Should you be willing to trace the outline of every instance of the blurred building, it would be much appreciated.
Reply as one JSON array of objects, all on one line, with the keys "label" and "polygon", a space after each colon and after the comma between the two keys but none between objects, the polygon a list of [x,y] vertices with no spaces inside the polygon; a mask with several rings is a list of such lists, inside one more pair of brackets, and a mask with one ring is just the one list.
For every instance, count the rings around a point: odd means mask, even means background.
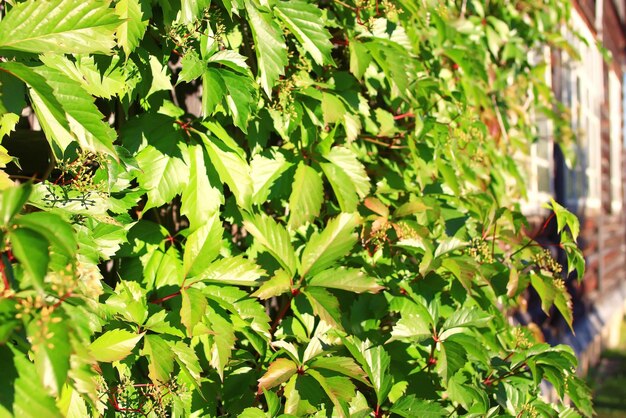
[{"label": "blurred building", "polygon": [[[572,1],[570,28],[563,28],[563,35],[580,55],[578,60],[563,52],[551,52],[549,78],[555,92],[563,105],[562,111],[570,114],[572,130],[576,138],[575,150],[576,163],[572,168],[566,165],[564,156],[559,147],[554,145],[554,135],[559,133],[548,121],[538,118],[538,139],[531,150],[529,198],[525,210],[536,217],[547,216],[540,211],[538,203],[551,196],[578,216],[581,224],[581,235],[579,243],[584,252],[587,266],[584,280],[580,283],[573,277],[566,281],[574,302],[574,322],[575,334],[571,333],[564,321],[555,313],[549,316],[542,312],[534,294],[530,296],[529,312],[532,320],[541,326],[548,341],[552,343],[566,343],[574,347],[581,360],[581,373],[598,358],[602,349],[617,343],[621,321],[626,310],[626,222],[624,198],[626,194],[626,166],[624,134],[624,77],[626,66],[626,0]],[[558,236],[549,231],[540,238],[545,245],[558,244]]]}]

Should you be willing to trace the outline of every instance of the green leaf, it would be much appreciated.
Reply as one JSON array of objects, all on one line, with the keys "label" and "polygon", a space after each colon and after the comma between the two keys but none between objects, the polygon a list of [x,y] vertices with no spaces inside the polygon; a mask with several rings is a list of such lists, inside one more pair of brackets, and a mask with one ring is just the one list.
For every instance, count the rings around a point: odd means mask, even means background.
[{"label": "green leaf", "polygon": [[190,144],[188,148],[189,156],[189,177],[187,185],[182,193],[181,204],[181,214],[186,216],[189,221],[190,227],[190,231],[194,231],[198,228],[205,224],[218,212],[220,205],[224,204],[224,197],[220,190],[212,184],[217,181],[207,171],[209,160],[201,145],[197,144]]},{"label": "green leaf", "polygon": [[132,333],[128,331],[120,329],[115,329],[104,333],[89,345],[89,351],[94,358],[100,362],[110,362],[122,360],[129,355],[144,335],[144,333],[138,334]]},{"label": "green leaf", "polygon": [[258,379],[258,392],[261,393],[265,390],[268,390],[285,382],[298,371],[298,365],[291,360],[283,358],[278,358],[269,365],[268,369],[260,379]]},{"label": "green leaf", "polygon": [[203,16],[203,11],[209,8],[211,1],[209,0],[181,0],[180,12],[180,22],[186,24],[191,23],[199,19]]},{"label": "green leaf", "polygon": [[250,176],[250,168],[245,159],[240,156],[237,152],[226,144],[211,139],[204,134],[199,133],[205,145],[212,164],[218,173],[221,180],[229,186],[235,197],[239,206],[247,209],[250,205],[250,201],[252,194],[252,180]]},{"label": "green leaf", "polygon": [[361,42],[354,39],[349,39],[350,65],[350,71],[357,79],[361,80],[364,74],[372,60],[371,54],[370,56],[367,49]]},{"label": "green leaf", "polygon": [[176,362],[178,363],[181,370],[186,374],[199,386],[201,382],[201,376],[203,371],[198,358],[194,349],[181,340],[174,343],[170,343],[170,350],[174,353]]},{"label": "green leaf", "polygon": [[344,212],[352,212],[356,211],[358,203],[358,196],[355,186],[348,175],[340,168],[334,164],[326,163],[320,163],[320,165],[332,187],[341,209]]},{"label": "green leaf", "polygon": [[265,203],[270,193],[270,189],[275,182],[292,164],[286,160],[283,154],[272,149],[268,157],[258,154],[253,157],[250,164],[251,168],[251,175],[253,183],[253,195],[252,202],[257,205]]},{"label": "green leaf", "polygon": [[291,280],[293,279],[283,269],[277,270],[272,278],[264,282],[252,295],[263,300],[289,292],[292,286]]},{"label": "green leaf", "polygon": [[136,158],[139,165],[142,171],[137,177],[138,182],[143,189],[147,191],[148,201],[144,208],[144,212],[151,208],[160,206],[170,201],[185,188],[189,177],[189,168],[182,158],[182,144],[178,148],[176,143],[172,143],[168,146],[169,150],[164,152],[156,146],[150,145],[141,151]]},{"label": "green leaf", "polygon": [[114,31],[121,22],[108,6],[108,2],[92,0],[51,0],[43,2],[35,0],[30,0],[16,4],[0,23],[0,49],[38,53],[51,52],[59,54],[86,53],[109,53],[115,44]]},{"label": "green leaf", "polygon": [[314,315],[318,316],[323,321],[341,330],[343,328],[341,324],[341,311],[338,299],[324,288],[309,286],[302,292],[306,297],[312,307]]},{"label": "green leaf", "polygon": [[118,28],[116,33],[117,45],[123,49],[127,58],[133,50],[138,46],[148,26],[150,9],[146,8],[142,11],[142,5],[139,0],[120,0],[115,7],[115,12],[123,22]]},{"label": "green leaf", "polygon": [[244,75],[240,75],[228,70],[220,71],[223,82],[226,87],[226,102],[229,109],[235,125],[245,133],[247,133],[248,122],[251,116],[253,106],[256,102],[256,85],[250,76]]},{"label": "green leaf", "polygon": [[247,63],[246,64],[247,57],[244,56],[233,50],[221,50],[216,53],[212,55],[208,60],[209,63],[213,63],[223,65],[241,74],[248,75],[249,73],[249,67]]},{"label": "green leaf", "polygon": [[301,271],[302,276],[309,275],[313,275],[329,267],[338,259],[346,255],[352,248],[358,239],[354,229],[360,221],[357,213],[343,213],[329,221],[325,229],[320,233],[316,233],[312,235],[305,247],[302,254]]},{"label": "green leaf", "polygon": [[261,278],[265,275],[265,271],[253,261],[244,257],[244,255],[224,258],[213,263],[206,269],[193,279],[208,282],[244,286],[258,286]]},{"label": "green leaf", "polygon": [[0,375],[0,383],[4,389],[0,393],[0,416],[7,417],[42,418],[42,417],[59,418],[63,416],[58,409],[55,403],[55,399],[47,395],[46,391],[42,385],[35,367],[26,355],[14,348],[10,345],[0,345],[0,356],[3,362],[3,371]]},{"label": "green leaf", "polygon": [[291,243],[291,239],[286,229],[272,218],[263,214],[261,215],[245,215],[243,224],[247,231],[255,238],[256,242],[260,245],[274,257],[291,277],[296,273],[296,261],[295,252]]},{"label": "green leaf", "polygon": [[553,278],[549,276],[531,271],[530,274],[531,283],[533,287],[537,292],[541,300],[541,305],[542,309],[545,313],[549,315],[550,309],[555,299],[556,295],[556,290],[553,284]]},{"label": "green leaf", "polygon": [[316,370],[314,369],[308,369],[307,374],[314,378],[320,385],[335,407],[336,412],[342,417],[348,417],[349,414],[346,402],[350,401],[354,397],[355,391],[355,387],[349,379],[340,376],[332,377],[326,377]]},{"label": "green leaf", "polygon": [[[212,116],[218,104],[221,103],[226,93],[226,87],[218,69],[212,68],[207,68],[202,75],[202,88],[203,92],[202,97],[202,113],[204,117]],[[195,74],[192,73],[185,75],[186,80]],[[192,67],[189,71],[193,71]]]},{"label": "green leaf", "polygon": [[433,327],[432,320],[426,308],[422,305],[403,298],[400,306],[401,317],[393,328],[390,341],[397,339],[405,339],[421,341],[431,336],[434,332]]},{"label": "green leaf", "polygon": [[[190,50],[185,54],[181,60],[182,71],[179,74],[178,83],[183,82],[191,82],[196,79],[202,76],[207,68],[207,66],[205,62],[201,60],[201,59],[195,50]],[[203,91],[203,95],[211,95],[212,91],[208,90],[207,91]]]},{"label": "green leaf", "polygon": [[261,79],[260,83],[267,96],[271,98],[271,91],[280,75],[284,75],[284,69],[288,63],[287,48],[280,28],[272,18],[270,13],[260,10],[252,1],[246,1],[245,4],[249,22],[255,45],[259,75]]},{"label": "green leaf", "polygon": [[114,56],[106,68],[100,68],[101,62],[92,56],[74,56],[72,61],[65,56],[53,54],[44,54],[39,57],[44,64],[61,72],[68,77],[79,83],[85,91],[94,96],[108,99],[115,96],[120,97],[132,90],[135,86],[133,83],[131,73],[135,68],[135,64],[130,61],[123,64],[118,56]]},{"label": "green leaf", "polygon": [[1,191],[0,194],[0,218],[4,226],[7,226],[23,207],[28,200],[32,190],[32,183],[26,183],[19,186],[11,187]]},{"label": "green leaf", "polygon": [[317,274],[307,281],[308,285],[326,288],[331,288],[344,290],[357,293],[361,293],[365,292],[376,293],[385,288],[377,284],[375,279],[366,275],[361,271],[357,269],[339,267],[337,268],[325,270]]},{"label": "green leaf", "polygon": [[206,270],[210,264],[219,254],[221,243],[223,228],[217,212],[205,224],[199,227],[188,236],[185,246],[183,260],[183,270],[185,277],[190,276],[197,276]]},{"label": "green leaf", "polygon": [[[70,356],[72,353],[72,349],[70,345],[68,327],[62,322],[63,318],[57,314],[53,314],[47,326],[47,334],[43,340],[36,342],[33,346],[34,363],[44,388],[53,396],[58,396],[65,385],[70,367]],[[36,321],[32,321],[29,325],[28,330],[28,335],[33,336],[37,335],[41,333],[40,325]]]},{"label": "green leaf", "polygon": [[59,216],[53,213],[45,212],[34,212],[20,217],[15,220],[15,224],[22,227],[30,229],[44,236],[54,247],[59,252],[69,257],[73,256],[77,249],[77,241],[72,228],[70,224],[65,221]]},{"label": "green leaf", "polygon": [[202,291],[191,287],[186,289],[182,287],[181,291],[182,301],[180,313],[181,323],[185,326],[189,337],[193,337],[193,329],[200,320],[204,317],[208,303]]},{"label": "green leaf", "polygon": [[492,319],[492,317],[487,315],[474,306],[470,308],[465,308],[457,310],[450,316],[445,321],[441,328],[439,338],[443,340],[456,333],[461,332],[460,328],[475,327],[484,327],[488,326]]},{"label": "green leaf", "polygon": [[62,152],[71,141],[72,136],[70,132],[69,124],[64,110],[61,104],[55,95],[54,91],[48,83],[46,79],[29,67],[19,62],[0,62],[0,70],[10,73],[24,82],[28,85],[32,104],[38,119],[48,139],[53,138]]},{"label": "green leaf", "polygon": [[210,365],[216,369],[223,382],[224,378],[224,370],[231,357],[233,348],[236,340],[234,329],[232,323],[223,317],[218,313],[209,308],[209,313],[207,316],[210,328],[213,334],[211,337],[210,352],[207,356],[209,360]]},{"label": "green leaf", "polygon": [[[53,94],[57,99],[66,115],[72,137],[76,139],[82,148],[88,150],[99,153],[105,153],[117,158],[117,153],[113,145],[116,138],[116,133],[108,124],[102,120],[104,117],[95,105],[93,97],[85,91],[81,85],[58,70],[45,66],[32,68],[35,72],[42,76],[53,89]],[[56,130],[49,130],[60,147],[66,139],[59,138]]]},{"label": "green leaf", "polygon": [[30,229],[24,228],[19,228],[10,231],[9,237],[13,253],[17,259],[33,280],[33,285],[40,290],[42,290],[50,259],[48,251],[48,241],[43,235]]},{"label": "green leaf", "polygon": [[289,200],[289,209],[290,213],[288,226],[289,224],[290,229],[294,230],[318,217],[320,212],[324,196],[322,180],[316,170],[302,162],[301,162],[296,170],[292,187],[292,191]]},{"label": "green leaf", "polygon": [[317,356],[306,364],[310,367],[318,369],[324,369],[343,374],[368,385],[369,383],[366,378],[366,374],[363,370],[353,359],[349,357],[333,356],[329,357]]},{"label": "green leaf", "polygon": [[292,0],[290,1],[280,1],[275,4],[274,12],[295,36],[303,47],[312,57],[318,65],[333,64],[333,60],[331,56],[332,45],[330,41],[331,36],[324,26],[324,22],[322,12],[316,5],[300,0]]},{"label": "green leaf", "polygon": [[174,369],[174,354],[166,341],[158,335],[149,334],[144,337],[144,344],[142,354],[149,357],[148,368],[148,375],[154,384],[158,385],[170,381],[170,376]]},{"label": "green leaf", "polygon": [[432,401],[415,398],[415,395],[409,395],[402,398],[393,405],[391,412],[405,418],[419,417],[430,418],[440,418],[448,416],[448,412],[439,404]]},{"label": "green leaf", "polygon": [[326,125],[334,123],[341,121],[346,113],[346,109],[341,99],[337,95],[329,93],[324,92],[322,95],[322,100],[321,105],[324,122]]}]

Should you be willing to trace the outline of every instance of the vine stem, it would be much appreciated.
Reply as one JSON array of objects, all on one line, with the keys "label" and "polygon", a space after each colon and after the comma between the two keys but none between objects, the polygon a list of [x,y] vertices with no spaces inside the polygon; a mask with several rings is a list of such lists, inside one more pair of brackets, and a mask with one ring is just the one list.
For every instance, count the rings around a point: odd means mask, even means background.
[{"label": "vine stem", "polygon": [[540,234],[544,232],[548,225],[550,221],[554,218],[555,214],[553,211],[548,218],[546,220],[542,226],[542,228],[536,233],[535,233],[533,237],[529,239],[529,241],[517,250],[510,255],[510,257],[512,257],[525,249],[533,243]]},{"label": "vine stem", "polygon": [[5,291],[10,289],[10,284],[6,274],[4,261],[0,256],[0,270]]},{"label": "vine stem", "polygon": [[282,306],[277,316],[274,320],[269,333],[273,335],[277,327],[280,323],[286,314],[290,307],[293,297],[289,297],[288,301]]}]

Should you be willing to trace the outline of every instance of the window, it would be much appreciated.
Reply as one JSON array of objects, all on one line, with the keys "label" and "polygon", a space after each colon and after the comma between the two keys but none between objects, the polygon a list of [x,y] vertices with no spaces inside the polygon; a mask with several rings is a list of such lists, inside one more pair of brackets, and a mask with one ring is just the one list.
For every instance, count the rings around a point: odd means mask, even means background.
[{"label": "window", "polygon": [[601,135],[600,116],[601,104],[603,100],[603,62],[601,54],[596,45],[595,37],[580,15],[574,11],[572,15],[572,24],[574,31],[578,32],[581,38],[569,32],[565,34],[568,40],[578,52],[581,58],[578,62],[564,55],[562,73],[561,100],[570,109],[572,129],[577,138],[576,145],[576,159],[575,166],[567,170],[565,182],[566,204],[572,209],[576,210],[584,208],[599,210],[601,205],[601,180],[600,176],[601,158]]},{"label": "window", "polygon": [[622,87],[618,75],[613,69],[609,74],[609,103],[610,125],[610,172],[611,180],[610,184],[611,200],[611,211],[614,213],[620,213],[622,206],[622,195],[621,190],[622,184],[621,179],[622,173],[621,169],[622,161],[622,140],[621,136],[622,128],[622,120],[621,97]]},{"label": "window", "polygon": [[[525,150],[525,154],[517,157],[523,166],[523,170],[526,175],[526,187],[527,195],[526,199],[522,204],[522,210],[529,215],[542,211],[544,203],[548,203],[553,194],[553,122],[539,111],[530,115],[535,127],[536,140]],[[550,49],[546,46],[529,57],[531,63],[535,65],[545,65],[545,81],[548,86],[552,86]]]}]

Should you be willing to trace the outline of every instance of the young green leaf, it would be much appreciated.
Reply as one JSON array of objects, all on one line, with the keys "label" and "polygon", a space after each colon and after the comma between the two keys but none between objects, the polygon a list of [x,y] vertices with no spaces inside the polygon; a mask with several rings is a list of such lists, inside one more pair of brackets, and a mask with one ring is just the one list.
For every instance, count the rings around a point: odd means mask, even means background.
[{"label": "young green leaf", "polygon": [[307,281],[308,285],[326,288],[331,288],[345,290],[357,293],[361,293],[365,292],[376,293],[385,288],[377,284],[375,279],[367,276],[360,270],[342,267],[337,268],[325,270],[317,274]]},{"label": "young green leaf", "polygon": [[116,33],[117,43],[124,51],[126,58],[138,46],[147,28],[149,18],[148,11],[151,9],[144,7],[142,10],[142,3],[138,0],[120,0],[115,7],[115,12],[123,22],[118,28]]},{"label": "young green leaf", "polygon": [[191,287],[186,289],[185,288],[181,289],[182,303],[180,313],[181,323],[185,326],[188,336],[193,336],[193,330],[196,325],[204,317],[208,303],[206,298],[200,290]]},{"label": "young green leaf", "polygon": [[354,213],[343,213],[329,221],[326,227],[322,232],[314,234],[309,240],[303,251],[300,272],[301,276],[313,275],[329,267],[339,258],[346,255],[352,248],[358,239],[354,229],[360,221],[358,214]]},{"label": "young green leaf", "polygon": [[44,279],[48,270],[48,265],[50,258],[48,250],[48,241],[44,236],[39,233],[27,228],[19,228],[11,231],[9,237],[13,253],[17,259],[29,274],[33,281],[32,283],[37,289],[42,290],[44,285]]},{"label": "young green leaf", "polygon": [[295,252],[291,243],[291,239],[286,229],[271,218],[265,215],[245,215],[243,223],[246,229],[264,249],[270,253],[281,265],[292,278],[296,271],[296,261]]},{"label": "young green leaf", "polygon": [[316,170],[302,162],[297,167],[292,186],[292,191],[289,200],[289,207],[290,213],[288,226],[289,224],[290,229],[294,230],[311,221],[319,215],[324,197],[322,180]]},{"label": "young green leaf", "polygon": [[251,1],[246,1],[245,5],[255,45],[259,75],[261,79],[260,83],[267,96],[271,97],[271,91],[279,77],[284,74],[284,69],[288,63],[287,48],[280,28],[276,22],[271,19],[270,13],[260,9]]},{"label": "young green leaf", "polygon": [[114,31],[121,22],[108,6],[108,2],[93,0],[53,0],[42,2],[35,0],[30,0],[23,2],[17,3],[0,22],[0,49],[40,53],[51,52],[59,54],[84,53],[109,53],[115,44]]},{"label": "young green leaf", "polygon": [[144,335],[144,333],[138,334],[132,333],[128,331],[120,329],[107,331],[90,344],[88,348],[90,353],[94,359],[100,362],[110,362],[122,360],[129,355]]},{"label": "young green leaf", "polygon": [[258,393],[262,393],[264,390],[268,390],[285,382],[298,371],[298,366],[291,360],[283,358],[278,358],[270,364],[266,372],[258,381]]}]

